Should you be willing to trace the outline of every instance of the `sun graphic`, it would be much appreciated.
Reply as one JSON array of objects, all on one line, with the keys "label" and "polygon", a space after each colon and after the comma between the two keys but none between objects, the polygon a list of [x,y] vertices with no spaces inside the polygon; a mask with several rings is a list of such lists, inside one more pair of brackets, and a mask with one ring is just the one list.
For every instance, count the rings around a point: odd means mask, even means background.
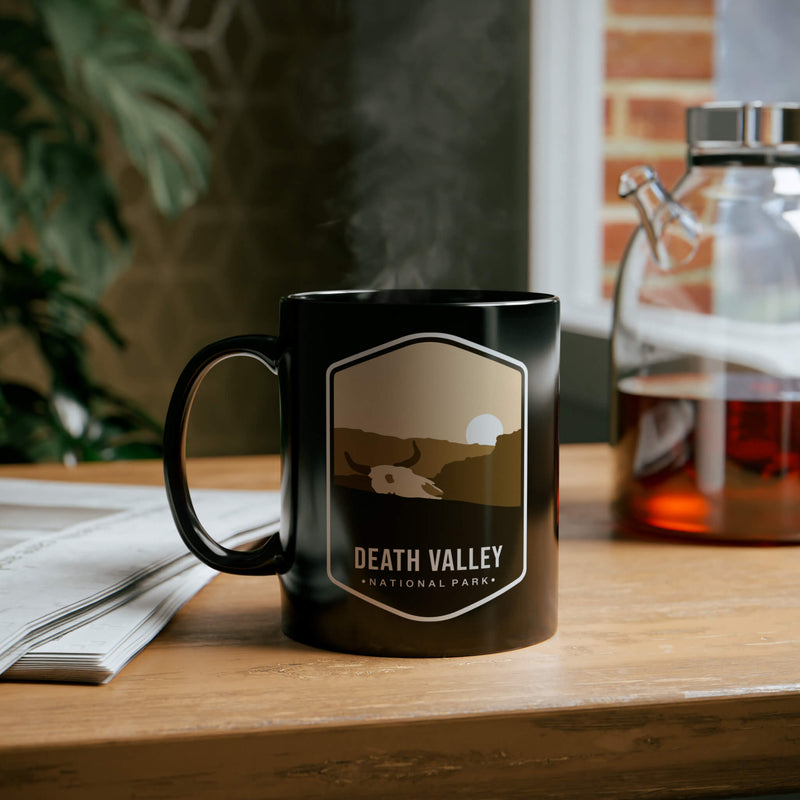
[{"label": "sun graphic", "polygon": [[487,413],[476,416],[468,424],[466,430],[466,440],[468,444],[495,445],[498,437],[504,433],[502,422],[496,416]]}]

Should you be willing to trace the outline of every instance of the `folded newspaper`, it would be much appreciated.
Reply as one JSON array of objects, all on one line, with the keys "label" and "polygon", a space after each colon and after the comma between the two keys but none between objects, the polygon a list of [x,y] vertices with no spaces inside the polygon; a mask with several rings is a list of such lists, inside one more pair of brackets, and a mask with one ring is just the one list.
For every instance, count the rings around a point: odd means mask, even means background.
[{"label": "folded newspaper", "polygon": [[[158,633],[176,611],[216,574],[187,551],[174,526],[163,488],[0,479],[0,679],[106,683]],[[279,528],[279,492],[196,490],[191,494],[198,514],[211,535],[230,548],[257,542]]]}]

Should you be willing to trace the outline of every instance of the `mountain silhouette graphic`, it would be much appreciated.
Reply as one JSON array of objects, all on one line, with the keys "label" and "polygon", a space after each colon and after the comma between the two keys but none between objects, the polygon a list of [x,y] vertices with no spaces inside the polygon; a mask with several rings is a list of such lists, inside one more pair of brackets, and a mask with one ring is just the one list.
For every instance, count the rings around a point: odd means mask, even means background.
[{"label": "mountain silhouette graphic", "polygon": [[496,445],[467,444],[429,438],[403,439],[350,428],[336,428],[333,437],[333,476],[335,485],[372,492],[373,488],[370,476],[356,471],[351,463],[370,467],[402,463],[418,450],[420,455],[412,467],[414,473],[430,479],[443,493],[442,499],[496,506],[514,507],[521,505],[522,459],[522,439],[520,431],[498,437]]}]

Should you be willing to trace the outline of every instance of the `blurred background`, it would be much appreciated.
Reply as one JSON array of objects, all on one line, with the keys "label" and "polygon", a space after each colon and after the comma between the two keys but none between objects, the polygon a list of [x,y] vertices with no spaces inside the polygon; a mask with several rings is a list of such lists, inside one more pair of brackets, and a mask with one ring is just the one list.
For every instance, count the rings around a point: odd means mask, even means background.
[{"label": "blurred background", "polygon": [[[684,171],[684,108],[713,99],[793,100],[794,80],[781,87],[770,74],[787,75],[797,14],[793,0],[287,0],[119,0],[119,6],[140,12],[160,38],[186,55],[202,82],[207,112],[159,84],[165,104],[191,123],[207,145],[207,185],[178,198],[168,214],[155,198],[152,177],[132,160],[129,144],[110,123],[98,122],[101,162],[116,190],[131,256],[92,295],[126,343],[122,350],[96,321],[79,330],[92,374],[158,426],[177,375],[188,358],[206,342],[238,333],[277,333],[279,297],[296,291],[346,287],[471,287],[557,291],[569,306],[575,283],[588,286],[593,315],[582,318],[577,304],[565,317],[562,353],[562,441],[604,441],[608,435],[608,331],[616,269],[636,220],[615,193],[619,174],[634,163],[652,162],[670,184]],[[567,95],[541,100],[541,83],[562,78],[583,57],[585,74],[577,79],[592,136],[547,146],[569,160],[583,147],[595,177],[587,182],[591,210],[580,226],[593,237],[578,280],[571,279],[573,264],[535,264],[537,230],[569,240],[548,215],[560,202],[569,216],[575,186],[536,199],[538,124],[578,100]],[[190,456],[275,452],[279,449],[277,391],[272,375],[251,359],[235,359],[215,367],[200,389],[190,428]],[[19,319],[0,310],[0,379],[11,385],[31,383],[48,399],[48,367],[19,330]],[[0,77],[14,61],[8,19],[33,20],[47,2],[0,0]],[[563,31],[565,46],[549,60],[537,45],[537,24]],[[127,67],[118,74],[147,88],[150,84]],[[752,51],[772,54],[755,65],[740,55]],[[69,59],[70,38],[62,34],[60,57]],[[107,448],[87,455],[98,458],[127,452]],[[13,106],[12,97],[0,93],[0,112]],[[13,433],[5,407],[5,436]],[[12,178],[17,166],[3,165]]]}]

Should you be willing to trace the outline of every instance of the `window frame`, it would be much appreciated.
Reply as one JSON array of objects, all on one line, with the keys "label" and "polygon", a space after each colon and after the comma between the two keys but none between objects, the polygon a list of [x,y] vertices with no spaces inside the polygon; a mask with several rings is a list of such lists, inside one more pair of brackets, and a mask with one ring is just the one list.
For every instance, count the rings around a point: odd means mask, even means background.
[{"label": "window frame", "polygon": [[552,293],[560,296],[563,330],[600,337],[610,337],[613,304],[602,296],[603,260],[603,224],[602,214],[605,56],[605,3],[601,0],[531,0],[531,76],[529,222],[529,288]]}]

